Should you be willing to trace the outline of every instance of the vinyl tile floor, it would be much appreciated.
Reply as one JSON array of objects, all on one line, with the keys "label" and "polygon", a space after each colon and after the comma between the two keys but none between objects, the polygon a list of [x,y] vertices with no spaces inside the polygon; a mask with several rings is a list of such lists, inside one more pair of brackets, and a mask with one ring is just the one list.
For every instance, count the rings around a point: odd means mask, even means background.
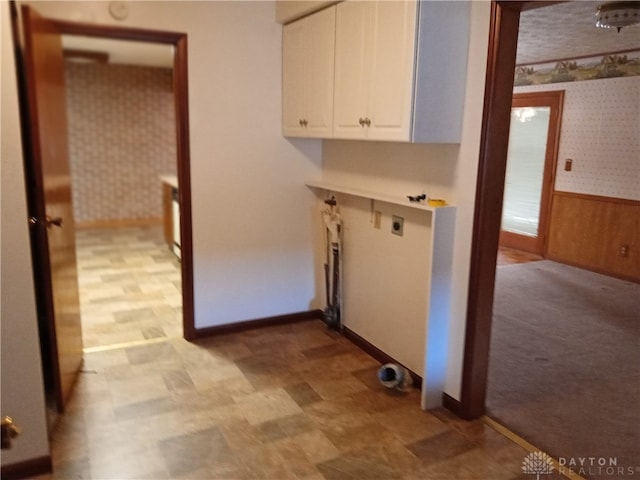
[{"label": "vinyl tile floor", "polygon": [[182,308],[180,263],[164,241],[162,227],[153,225],[137,227],[78,229],[76,236],[76,246],[84,348],[102,347],[152,339],[182,336]]},{"label": "vinyl tile floor", "polygon": [[[402,392],[387,390],[377,381],[378,362],[317,320],[245,331],[189,342],[182,339],[179,263],[164,243],[159,227],[139,227],[114,230],[81,230],[77,236],[78,258],[85,347],[84,366],[66,411],[51,432],[51,451],[54,471],[38,480],[108,479],[320,479],[527,480],[535,477],[523,470],[523,461],[529,452],[480,420],[465,422],[444,409],[421,411],[419,390]],[[556,471],[543,477],[547,480],[562,478]]]},{"label": "vinyl tile floor", "polygon": [[[384,388],[377,380],[378,362],[317,319],[302,322],[216,336],[190,343],[180,338],[165,338],[142,345],[85,353],[85,365],[67,409],[53,431],[51,443],[54,472],[39,479],[324,479],[523,480],[536,478],[522,469],[527,451],[480,420],[469,422],[461,420],[446,410],[421,411],[419,390],[401,392]],[[562,478],[555,472],[544,476],[545,480]]]}]

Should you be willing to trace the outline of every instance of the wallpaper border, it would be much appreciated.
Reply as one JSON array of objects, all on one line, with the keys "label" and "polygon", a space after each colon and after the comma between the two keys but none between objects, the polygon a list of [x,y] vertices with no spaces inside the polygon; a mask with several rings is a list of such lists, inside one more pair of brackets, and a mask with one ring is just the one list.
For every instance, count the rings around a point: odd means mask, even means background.
[{"label": "wallpaper border", "polygon": [[515,71],[514,86],[523,86],[602,79],[624,77],[640,76],[640,49],[628,52],[614,52],[595,56],[572,59],[566,59],[534,64],[518,65]]}]

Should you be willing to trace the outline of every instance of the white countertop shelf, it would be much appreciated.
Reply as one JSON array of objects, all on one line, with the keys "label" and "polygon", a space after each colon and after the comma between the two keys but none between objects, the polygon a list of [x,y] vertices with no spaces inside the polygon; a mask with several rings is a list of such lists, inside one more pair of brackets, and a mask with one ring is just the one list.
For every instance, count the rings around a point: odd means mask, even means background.
[{"label": "white countertop shelf", "polygon": [[407,197],[363,190],[355,188],[338,185],[317,181],[310,181],[305,183],[306,186],[313,189],[321,189],[329,192],[340,193],[384,202],[430,212],[434,212],[440,209],[450,209],[455,207],[449,205],[445,206],[435,207],[422,202],[411,202]]},{"label": "white countertop shelf", "polygon": [[177,189],[178,187],[178,180],[176,175],[161,175],[160,177],[160,181],[169,185]]}]

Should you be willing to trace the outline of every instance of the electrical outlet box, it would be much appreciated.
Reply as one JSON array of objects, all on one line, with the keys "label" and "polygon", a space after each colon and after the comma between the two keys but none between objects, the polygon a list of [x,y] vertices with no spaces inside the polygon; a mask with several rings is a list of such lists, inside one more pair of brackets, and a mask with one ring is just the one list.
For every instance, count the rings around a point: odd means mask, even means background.
[{"label": "electrical outlet box", "polygon": [[403,217],[401,217],[393,215],[392,218],[392,226],[391,233],[399,236],[403,236],[403,227],[404,221]]},{"label": "electrical outlet box", "polygon": [[569,158],[568,157],[565,161],[564,170],[567,171],[572,171],[572,166],[573,160]]}]

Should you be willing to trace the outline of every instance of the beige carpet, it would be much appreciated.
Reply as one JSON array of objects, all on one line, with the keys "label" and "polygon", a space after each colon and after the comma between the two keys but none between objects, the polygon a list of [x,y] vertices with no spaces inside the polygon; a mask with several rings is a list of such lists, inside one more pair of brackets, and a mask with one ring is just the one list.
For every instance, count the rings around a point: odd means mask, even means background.
[{"label": "beige carpet", "polygon": [[[576,461],[575,470],[587,479],[640,478],[640,285],[549,261],[498,267],[497,273],[489,373],[489,385],[487,403],[489,415],[552,456]],[[595,457],[597,463],[607,464],[592,466],[589,457]],[[580,459],[584,459],[585,465],[580,469]],[[612,471],[612,462],[618,462]]]}]

